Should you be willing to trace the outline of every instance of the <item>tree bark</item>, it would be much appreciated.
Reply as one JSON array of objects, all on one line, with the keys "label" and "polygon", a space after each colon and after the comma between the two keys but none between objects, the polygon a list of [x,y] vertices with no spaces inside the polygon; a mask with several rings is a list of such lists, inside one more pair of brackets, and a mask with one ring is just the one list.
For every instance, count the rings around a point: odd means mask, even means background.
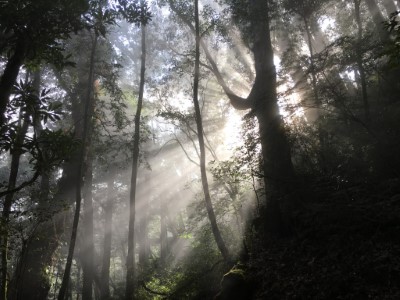
[{"label": "tree bark", "polygon": [[[145,79],[146,55],[146,29],[145,22],[143,19],[141,26],[141,65],[140,78],[139,95],[135,118],[135,126],[132,165],[130,200],[128,236],[128,250],[126,264],[127,268],[126,279],[126,285],[125,300],[131,300],[135,298],[135,259],[134,255],[135,241],[135,216],[136,210],[135,206],[137,185],[136,187],[139,160],[140,128],[141,109],[142,110]],[[141,0],[141,6],[144,7],[144,0]]]},{"label": "tree bark", "polygon": [[282,209],[280,201],[282,197],[293,190],[295,183],[295,179],[291,156],[290,146],[288,142],[282,117],[280,116],[276,91],[276,75],[275,66],[273,60],[273,52],[269,27],[269,10],[267,1],[259,0],[251,2],[250,6],[253,21],[252,26],[255,38],[254,45],[252,50],[254,55],[256,72],[256,79],[250,94],[254,95],[256,102],[253,108],[255,112],[259,125],[259,131],[262,149],[264,181],[267,197],[267,202],[265,214],[266,226],[266,231],[272,234],[284,234],[287,229],[282,219]]}]

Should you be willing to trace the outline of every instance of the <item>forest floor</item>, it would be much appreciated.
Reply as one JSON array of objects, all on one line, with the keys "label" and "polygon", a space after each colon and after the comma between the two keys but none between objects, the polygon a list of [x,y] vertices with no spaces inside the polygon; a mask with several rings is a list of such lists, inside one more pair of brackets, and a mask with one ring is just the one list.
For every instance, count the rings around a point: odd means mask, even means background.
[{"label": "forest floor", "polygon": [[313,196],[309,197],[302,210],[296,216],[293,226],[295,233],[289,238],[275,240],[262,248],[259,252],[251,254],[247,272],[249,282],[253,283],[252,290],[256,292],[253,299],[400,299],[400,179],[392,179],[380,183],[341,187],[317,185],[313,188]]}]

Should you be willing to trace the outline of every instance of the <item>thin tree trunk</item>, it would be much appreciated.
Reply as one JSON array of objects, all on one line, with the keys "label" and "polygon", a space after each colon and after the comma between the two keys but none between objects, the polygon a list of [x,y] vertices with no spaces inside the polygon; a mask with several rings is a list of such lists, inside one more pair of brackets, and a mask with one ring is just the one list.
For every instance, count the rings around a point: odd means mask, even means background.
[{"label": "thin tree trunk", "polygon": [[[82,222],[83,228],[82,232],[84,237],[82,243],[81,253],[82,257],[82,300],[92,300],[93,292],[94,268],[94,248],[93,225],[93,199],[92,194],[93,170],[93,155],[91,147],[91,138],[89,134],[87,144],[88,145],[86,167],[84,187],[83,198],[84,199],[83,206],[83,218]],[[88,132],[93,132],[90,128]]]},{"label": "thin tree trunk", "polygon": [[[135,119],[135,126],[133,151],[133,155],[130,196],[129,222],[128,233],[128,250],[126,263],[127,267],[126,280],[126,287],[125,300],[133,300],[135,296],[135,259],[134,255],[135,241],[135,209],[136,193],[137,187],[136,187],[138,167],[140,136],[140,122],[143,99],[145,79],[146,49],[146,27],[143,19],[141,26],[141,65],[140,78],[139,95]],[[142,0],[140,5],[143,7],[145,2]]]},{"label": "thin tree trunk", "polygon": [[114,178],[111,176],[107,183],[107,200],[104,206],[105,221],[104,230],[104,235],[103,254],[101,276],[101,284],[102,282],[101,291],[101,300],[110,300],[110,260],[111,256],[112,234],[112,225],[114,193]]},{"label": "thin tree trunk", "polygon": [[201,178],[205,200],[205,203],[213,234],[218,247],[225,261],[230,262],[231,258],[228,250],[223,239],[217,224],[216,218],[212,204],[206,170],[206,164],[204,134],[198,95],[199,78],[200,72],[199,73],[200,59],[200,34],[199,15],[198,0],[195,0],[195,33],[196,40],[194,80],[193,89],[193,98],[197,128],[197,132],[200,152],[200,164]]},{"label": "thin tree trunk", "polygon": [[91,134],[88,130],[92,115],[90,110],[92,106],[91,103],[93,93],[94,73],[94,62],[98,38],[97,34],[95,34],[91,51],[89,72],[88,85],[85,107],[84,120],[80,158],[76,180],[76,201],[75,212],[73,221],[71,237],[67,260],[62,282],[57,300],[65,300],[67,293],[68,286],[73,257],[77,234],[81,204],[82,197],[81,193],[82,185],[82,179],[84,162],[85,158],[87,137]]}]

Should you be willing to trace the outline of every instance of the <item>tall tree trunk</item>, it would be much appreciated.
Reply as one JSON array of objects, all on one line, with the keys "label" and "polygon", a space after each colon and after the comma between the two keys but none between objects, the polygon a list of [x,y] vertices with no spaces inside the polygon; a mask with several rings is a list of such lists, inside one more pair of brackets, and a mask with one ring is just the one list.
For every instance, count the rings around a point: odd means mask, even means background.
[{"label": "tall tree trunk", "polygon": [[96,32],[94,37],[91,51],[89,73],[87,91],[84,115],[84,119],[82,141],[77,175],[75,179],[76,188],[75,193],[75,212],[72,226],[72,230],[67,260],[62,282],[57,300],[65,300],[69,283],[70,274],[72,263],[77,234],[79,219],[81,205],[82,195],[81,196],[83,170],[85,159],[86,147],[87,139],[91,132],[89,132],[91,119],[93,113],[92,108],[93,110],[92,100],[94,80],[94,63],[98,39],[97,33]]},{"label": "tall tree trunk", "polygon": [[[2,217],[1,222],[1,230],[2,228],[1,237],[1,290],[0,299],[7,299],[8,287],[9,280],[8,259],[8,250],[9,234],[10,232],[9,227],[10,215],[12,206],[14,199],[14,193],[8,193],[5,197],[3,205]],[[16,187],[17,179],[19,168],[20,160],[22,153],[22,148],[24,141],[26,135],[28,130],[29,124],[29,115],[26,114],[24,118],[20,122],[15,143],[11,152],[11,163],[8,184],[7,190],[11,191]]]},{"label": "tall tree trunk", "polygon": [[[135,118],[135,126],[133,150],[131,182],[130,193],[129,225],[128,230],[128,250],[126,264],[127,268],[126,279],[126,287],[125,300],[133,300],[135,296],[135,259],[134,255],[135,243],[135,206],[137,185],[136,187],[138,168],[140,136],[140,122],[143,99],[145,79],[146,53],[146,28],[144,19],[144,15],[141,27],[141,65],[140,78],[139,95]],[[141,6],[144,7],[144,0],[141,1]]]},{"label": "tall tree trunk", "polygon": [[195,67],[194,72],[193,95],[193,101],[195,110],[195,114],[200,153],[200,164],[201,178],[206,208],[214,238],[223,257],[227,262],[231,262],[231,257],[223,239],[217,224],[216,218],[213,207],[209,190],[206,168],[206,164],[204,134],[198,94],[199,78],[200,73],[199,69],[200,63],[200,32],[199,17],[198,0],[194,0],[195,8],[195,35],[196,39],[195,52]]},{"label": "tall tree trunk", "polygon": [[282,117],[280,116],[276,91],[276,73],[273,58],[273,53],[269,25],[269,10],[267,1],[259,0],[251,1],[250,7],[253,22],[252,26],[254,37],[254,41],[253,52],[255,61],[256,75],[256,79],[249,97],[252,95],[255,97],[254,109],[259,125],[259,131],[262,149],[264,181],[267,197],[267,202],[265,216],[267,232],[274,234],[284,234],[287,229],[282,218],[282,205],[281,201],[283,196],[292,191],[295,185],[295,179],[291,156],[290,146],[288,142]]},{"label": "tall tree trunk", "polygon": [[103,257],[102,261],[101,280],[101,300],[110,300],[110,260],[111,256],[112,234],[112,225],[114,193],[114,179],[112,175],[107,182],[107,198],[106,202],[104,206],[104,216],[105,220],[104,231]]},{"label": "tall tree trunk", "polygon": [[21,37],[19,41],[18,41],[14,50],[14,54],[10,58],[7,63],[3,74],[0,80],[0,128],[6,123],[5,114],[11,92],[14,85],[18,76],[20,68],[22,65],[25,57],[26,51],[26,42],[24,37]]}]

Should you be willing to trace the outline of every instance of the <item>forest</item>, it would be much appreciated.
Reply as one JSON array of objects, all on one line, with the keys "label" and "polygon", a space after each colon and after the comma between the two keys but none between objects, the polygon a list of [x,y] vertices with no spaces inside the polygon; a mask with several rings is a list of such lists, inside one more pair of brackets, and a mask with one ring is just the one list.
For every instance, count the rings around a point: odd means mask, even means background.
[{"label": "forest", "polygon": [[387,0],[0,0],[0,300],[102,300],[193,299],[197,300],[310,299],[400,299],[400,0]]}]

